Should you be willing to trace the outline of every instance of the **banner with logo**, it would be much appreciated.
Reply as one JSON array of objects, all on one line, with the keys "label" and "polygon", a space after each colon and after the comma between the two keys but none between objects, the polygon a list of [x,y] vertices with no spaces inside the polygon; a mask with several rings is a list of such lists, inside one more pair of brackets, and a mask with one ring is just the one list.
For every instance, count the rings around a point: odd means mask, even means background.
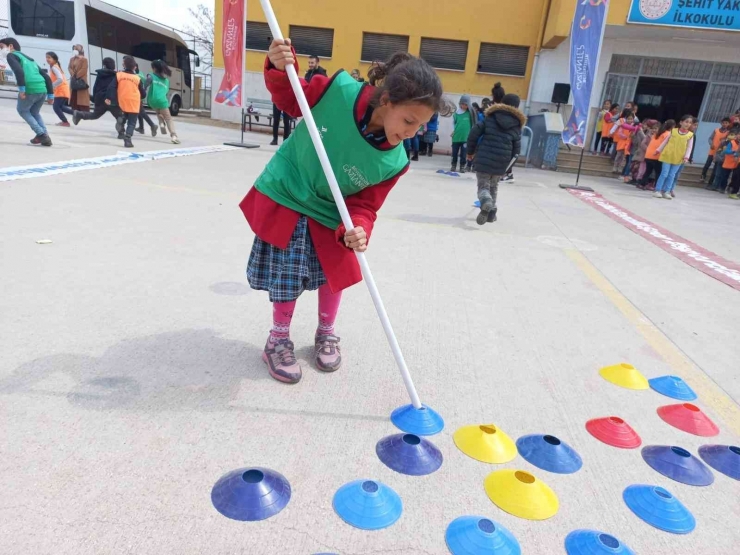
[{"label": "banner with logo", "polygon": [[608,6],[608,0],[577,0],[576,8],[571,32],[570,67],[570,81],[573,98],[573,110],[562,134],[563,142],[583,148],[586,137],[591,95],[596,76],[606,22]]},{"label": "banner with logo", "polygon": [[740,31],[740,1],[736,0],[632,0],[627,22],[631,23],[703,29],[709,29],[725,31]]},{"label": "banner with logo", "polygon": [[245,0],[221,0],[223,4],[222,35],[222,49],[224,61],[224,75],[215,98],[215,102],[229,106],[242,107],[242,92],[244,71],[245,35],[246,16],[245,11]]}]

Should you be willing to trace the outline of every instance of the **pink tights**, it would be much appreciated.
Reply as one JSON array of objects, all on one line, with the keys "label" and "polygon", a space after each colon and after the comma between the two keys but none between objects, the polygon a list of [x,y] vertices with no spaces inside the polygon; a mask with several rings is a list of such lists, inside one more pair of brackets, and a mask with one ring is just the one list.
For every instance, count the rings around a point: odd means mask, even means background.
[{"label": "pink tights", "polygon": [[[330,335],[334,334],[334,326],[341,300],[342,293],[332,293],[327,284],[325,284],[318,289],[318,320],[317,335]],[[296,300],[288,302],[280,303],[273,303],[273,326],[270,332],[270,342],[275,343],[280,340],[289,339],[290,335],[290,325],[296,304]]]}]

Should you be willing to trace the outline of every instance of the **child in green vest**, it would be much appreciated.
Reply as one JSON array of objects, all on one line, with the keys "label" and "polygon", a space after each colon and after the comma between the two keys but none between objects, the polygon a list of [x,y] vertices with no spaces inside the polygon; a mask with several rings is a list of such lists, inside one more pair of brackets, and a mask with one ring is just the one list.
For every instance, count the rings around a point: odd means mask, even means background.
[{"label": "child in green vest", "polygon": [[[142,97],[142,100],[138,117],[138,126],[136,129],[137,133],[144,134],[144,122],[145,120],[150,127],[152,136],[155,137],[157,133],[157,127],[153,122],[147,113],[145,107],[144,100]],[[135,73],[139,78],[145,92],[145,98],[146,96],[146,92],[151,83],[150,74],[149,76],[141,72],[141,71],[137,63],[135,69]]]},{"label": "child in green vest", "polygon": [[458,161],[458,155],[460,162],[459,169],[461,173],[466,173],[466,145],[470,131],[476,122],[477,116],[470,110],[470,97],[467,95],[462,95],[459,102],[459,107],[453,115],[453,120],[454,128],[452,136],[452,160],[451,171],[455,173]]},{"label": "child in green vest", "polygon": [[166,136],[168,130],[173,144],[181,144],[176,132],[174,123],[169,110],[169,103],[168,96],[170,85],[169,78],[172,74],[171,70],[163,60],[156,60],[151,63],[154,73],[149,76],[151,80],[147,100],[149,107],[154,110],[157,116],[161,133]]},{"label": "child in green vest", "polygon": [[[318,325],[314,338],[314,359],[319,371],[330,372],[338,370],[343,362],[334,325],[343,289],[361,281],[362,277],[354,251],[365,252],[380,207],[400,176],[407,171],[409,162],[402,145],[404,140],[415,136],[419,126],[427,122],[437,110],[448,114],[439,77],[429,64],[406,53],[397,53],[386,63],[372,68],[368,76],[370,84],[358,82],[343,70],[330,77],[313,73],[310,82],[301,82],[355,229],[345,229],[304,121],[300,123],[270,161],[240,206],[256,236],[247,267],[248,282],[253,289],[268,291],[273,307],[273,323],[262,356],[272,377],[280,382],[297,383],[302,375],[290,336],[290,325],[297,299],[306,290],[318,290]],[[272,41],[264,68],[265,83],[277,108],[294,118],[302,117],[302,113],[285,71],[286,65],[294,64],[297,72],[296,56],[289,39]]]},{"label": "child in green vest", "polygon": [[17,40],[13,38],[0,39],[0,50],[7,51],[7,63],[15,75],[18,88],[17,112],[31,128],[36,135],[30,142],[35,145],[53,146],[40,113],[41,108],[45,102],[52,104],[54,100],[52,83],[48,73],[44,72],[33,59],[20,52],[21,48]]}]

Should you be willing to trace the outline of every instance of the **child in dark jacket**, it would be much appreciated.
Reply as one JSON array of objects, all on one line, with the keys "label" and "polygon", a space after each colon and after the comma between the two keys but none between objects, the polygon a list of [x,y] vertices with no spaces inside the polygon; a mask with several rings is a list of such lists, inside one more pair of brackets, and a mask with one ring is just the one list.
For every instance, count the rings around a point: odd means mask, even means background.
[{"label": "child in dark jacket", "polygon": [[525,115],[519,110],[520,98],[514,94],[506,94],[501,104],[493,104],[485,112],[486,116],[484,120],[473,127],[469,135],[467,144],[468,160],[474,160],[477,178],[478,198],[481,204],[481,210],[476,220],[479,225],[495,222],[497,218],[497,209],[496,202],[499,179],[507,172],[513,161],[520,154],[522,129],[526,121]]},{"label": "child in dark jacket", "polygon": [[[108,112],[117,120],[122,114],[117,106],[107,105],[105,101],[109,87],[112,81],[116,80],[116,75],[115,60],[109,57],[105,57],[102,62],[103,67],[95,72],[97,75],[93,89],[92,95],[94,106],[94,112],[88,112],[74,111],[73,118],[73,123],[77,126],[81,120],[97,120]],[[119,134],[119,139],[124,140],[123,134]]]}]

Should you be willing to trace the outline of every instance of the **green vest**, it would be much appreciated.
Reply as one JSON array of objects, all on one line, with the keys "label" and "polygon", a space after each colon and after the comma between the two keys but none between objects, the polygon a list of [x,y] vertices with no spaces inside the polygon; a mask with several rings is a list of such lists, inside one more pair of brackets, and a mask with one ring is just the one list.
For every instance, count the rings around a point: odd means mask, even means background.
[{"label": "green vest", "polygon": [[153,109],[164,109],[169,107],[169,102],[167,97],[170,87],[170,83],[168,79],[164,77],[160,77],[152,72],[151,76],[152,82],[148,92],[147,101],[148,105]]},{"label": "green vest", "polygon": [[[364,84],[356,81],[345,71],[341,71],[333,77],[329,86],[312,111],[330,162],[344,197],[357,193],[367,187],[387,180],[397,175],[409,163],[406,154],[400,144],[388,150],[379,149],[364,138],[354,117],[355,104]],[[294,210],[313,219],[331,229],[337,229],[342,221],[312,142],[305,121],[300,121],[295,130],[272,158],[255,183],[255,188],[279,204]]]},{"label": "green vest", "polygon": [[11,55],[15,55],[21,63],[25,78],[25,89],[26,94],[33,94],[48,93],[46,83],[43,75],[40,73],[39,66],[32,60],[20,52],[15,51],[9,54]]}]

